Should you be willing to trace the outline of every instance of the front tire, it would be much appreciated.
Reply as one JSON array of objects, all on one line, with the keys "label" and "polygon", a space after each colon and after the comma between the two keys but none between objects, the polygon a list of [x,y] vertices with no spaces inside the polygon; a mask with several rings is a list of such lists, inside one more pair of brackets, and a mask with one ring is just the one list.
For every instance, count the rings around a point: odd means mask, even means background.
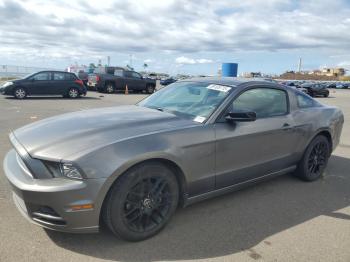
[{"label": "front tire", "polygon": [[311,142],[304,153],[302,160],[300,162],[296,171],[296,175],[303,180],[308,181],[312,181],[316,180],[321,177],[327,165],[330,154],[330,146],[327,138],[322,135],[317,135]]},{"label": "front tire", "polygon": [[103,218],[108,228],[118,237],[130,241],[140,241],[153,236],[159,232],[167,223],[177,208],[179,196],[179,192],[177,180],[172,171],[166,166],[160,163],[153,162],[138,165],[131,169],[121,176],[112,187],[106,198],[103,209]]},{"label": "front tire", "polygon": [[14,92],[14,97],[17,99],[24,99],[27,95],[27,93],[25,89],[21,87],[19,87],[15,89]]}]

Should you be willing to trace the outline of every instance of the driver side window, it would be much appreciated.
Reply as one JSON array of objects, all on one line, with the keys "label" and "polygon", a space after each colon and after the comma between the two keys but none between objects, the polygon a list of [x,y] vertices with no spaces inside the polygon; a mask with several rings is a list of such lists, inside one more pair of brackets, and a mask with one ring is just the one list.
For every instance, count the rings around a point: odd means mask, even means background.
[{"label": "driver side window", "polygon": [[237,98],[233,101],[232,106],[232,112],[255,112],[258,118],[263,118],[284,115],[288,113],[287,93],[282,90],[270,88],[255,88],[244,92]]},{"label": "driver side window", "polygon": [[141,75],[135,72],[132,72],[132,77],[135,78],[141,79]]}]

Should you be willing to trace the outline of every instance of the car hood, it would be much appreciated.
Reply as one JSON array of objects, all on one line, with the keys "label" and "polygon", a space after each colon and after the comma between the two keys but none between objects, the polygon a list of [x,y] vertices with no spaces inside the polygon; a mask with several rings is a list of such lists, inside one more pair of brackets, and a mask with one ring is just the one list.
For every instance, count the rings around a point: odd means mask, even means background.
[{"label": "car hood", "polygon": [[98,148],[126,139],[168,130],[198,125],[196,122],[178,117],[172,114],[139,106],[121,106],[114,107],[80,111],[61,115],[42,120],[15,130],[13,134],[15,138],[27,151],[33,158],[37,158],[49,160],[73,160]]},{"label": "car hood", "polygon": [[28,80],[24,79],[16,79],[14,80],[10,80],[8,81],[13,83],[15,83],[13,84],[24,82]]}]

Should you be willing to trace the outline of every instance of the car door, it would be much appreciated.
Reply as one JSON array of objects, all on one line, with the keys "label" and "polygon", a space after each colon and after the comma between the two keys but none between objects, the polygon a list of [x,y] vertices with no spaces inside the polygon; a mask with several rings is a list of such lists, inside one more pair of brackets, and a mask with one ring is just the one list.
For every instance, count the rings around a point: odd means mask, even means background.
[{"label": "car door", "polygon": [[51,72],[39,72],[29,78],[27,84],[26,82],[26,87],[29,94],[34,95],[41,95],[50,94],[50,85],[52,81],[51,80]]},{"label": "car door", "polygon": [[143,81],[141,75],[135,72],[129,71],[125,71],[125,80],[129,90],[142,90],[146,87],[143,86]]},{"label": "car door", "polygon": [[127,85],[129,90],[132,90],[133,89],[134,81],[133,83],[132,72],[130,71],[124,71],[124,84]]},{"label": "car door", "polygon": [[115,69],[114,73],[114,77],[113,77],[115,85],[116,90],[122,90],[124,91],[126,87],[127,82],[126,81],[125,71],[121,69]]},{"label": "car door", "polygon": [[288,168],[293,164],[293,147],[296,142],[297,137],[294,133],[294,122],[292,117],[289,113],[289,101],[287,91],[282,89],[265,87],[254,87],[246,90],[234,99],[227,110],[233,112],[251,111],[256,112],[257,116],[256,120],[252,122],[241,122],[229,123],[222,119],[215,124],[216,140],[216,187],[220,188],[250,180]]},{"label": "car door", "polygon": [[134,86],[135,91],[136,90],[144,90],[145,88],[145,83],[141,75],[142,74],[140,74],[136,72],[132,72],[132,76],[135,88]]},{"label": "car door", "polygon": [[69,75],[68,73],[60,72],[53,72],[53,80],[50,86],[50,94],[55,95],[60,95],[65,94],[67,93],[66,89],[67,89],[66,87],[69,83]]}]

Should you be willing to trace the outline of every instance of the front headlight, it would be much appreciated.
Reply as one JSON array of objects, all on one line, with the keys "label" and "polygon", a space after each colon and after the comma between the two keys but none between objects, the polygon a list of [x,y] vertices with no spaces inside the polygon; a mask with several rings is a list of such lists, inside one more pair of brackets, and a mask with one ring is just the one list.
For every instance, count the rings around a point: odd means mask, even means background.
[{"label": "front headlight", "polygon": [[6,82],[1,86],[4,87],[5,87],[13,85],[13,82]]},{"label": "front headlight", "polygon": [[61,166],[61,171],[62,175],[63,175],[69,178],[78,179],[83,179],[83,178],[79,171],[76,167],[73,166],[73,164],[67,163],[62,163]]}]

